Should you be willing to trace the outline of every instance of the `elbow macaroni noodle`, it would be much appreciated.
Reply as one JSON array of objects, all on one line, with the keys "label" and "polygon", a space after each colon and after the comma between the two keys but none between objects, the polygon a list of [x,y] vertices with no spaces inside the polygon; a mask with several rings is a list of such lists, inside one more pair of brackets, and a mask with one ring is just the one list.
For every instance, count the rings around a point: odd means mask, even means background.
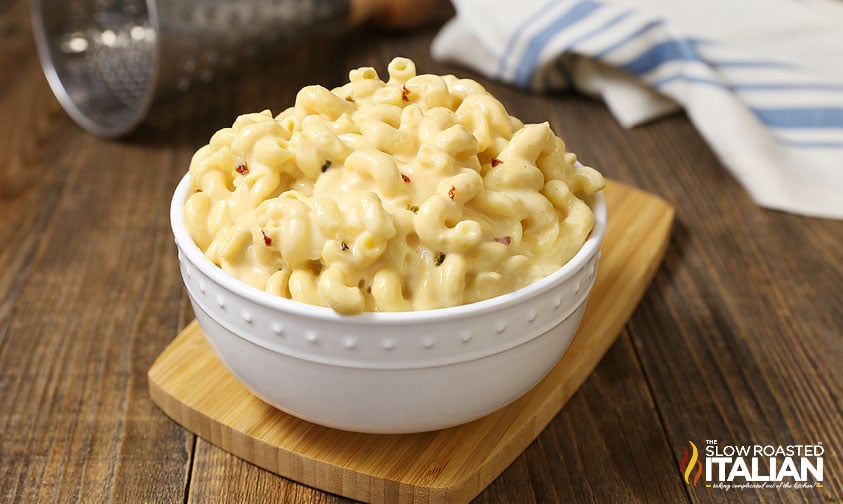
[{"label": "elbow macaroni noodle", "polygon": [[185,225],[195,242],[209,259],[231,275],[272,294],[331,308],[340,313],[423,310],[471,303],[515,290],[557,270],[581,248],[593,225],[592,211],[576,194],[592,194],[603,188],[604,179],[595,169],[575,165],[576,159],[546,123],[525,125],[507,113],[503,105],[475,81],[451,76],[417,75],[413,61],[395,57],[388,66],[389,79],[384,83],[373,68],[351,70],[349,83],[331,90],[318,86],[307,86],[298,93],[294,106],[273,117],[269,111],[238,116],[232,127],[220,130],[193,156],[189,171],[194,190],[184,205]]}]

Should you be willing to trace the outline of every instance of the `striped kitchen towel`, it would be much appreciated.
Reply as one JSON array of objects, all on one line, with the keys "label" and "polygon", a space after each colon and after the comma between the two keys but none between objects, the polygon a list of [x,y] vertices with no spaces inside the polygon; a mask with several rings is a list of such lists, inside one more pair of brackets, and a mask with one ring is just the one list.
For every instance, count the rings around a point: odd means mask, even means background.
[{"label": "striped kitchen towel", "polygon": [[466,65],[489,76],[523,88],[539,91],[571,87],[601,97],[622,126],[631,127],[683,108],[702,136],[759,205],[814,217],[843,218],[843,1],[834,0],[453,0],[458,14],[438,34],[431,49],[435,59]]}]

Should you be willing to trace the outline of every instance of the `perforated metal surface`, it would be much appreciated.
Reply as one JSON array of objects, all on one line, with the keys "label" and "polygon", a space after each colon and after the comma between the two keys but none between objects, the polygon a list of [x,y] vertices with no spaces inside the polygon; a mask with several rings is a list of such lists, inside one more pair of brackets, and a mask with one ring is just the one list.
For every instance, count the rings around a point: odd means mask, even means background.
[{"label": "perforated metal surface", "polygon": [[255,0],[234,2],[219,0],[33,0],[33,25],[43,67],[54,92],[66,110],[81,126],[98,135],[119,136],[132,130],[144,119],[153,101],[176,91],[186,91],[198,83],[208,82],[220,73],[258,56],[268,47],[286,40],[311,36],[316,31],[339,26],[348,14],[348,0]]}]

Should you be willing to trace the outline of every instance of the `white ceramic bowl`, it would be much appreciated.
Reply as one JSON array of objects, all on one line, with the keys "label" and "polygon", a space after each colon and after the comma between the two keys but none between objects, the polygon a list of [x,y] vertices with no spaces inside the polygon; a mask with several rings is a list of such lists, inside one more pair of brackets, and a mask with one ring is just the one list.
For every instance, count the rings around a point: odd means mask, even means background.
[{"label": "white ceramic bowl", "polygon": [[595,226],[579,253],[553,274],[517,291],[469,305],[424,311],[393,313],[378,312],[349,316],[338,315],[333,310],[277,297],[235,279],[209,261],[191,239],[183,224],[183,203],[191,190],[187,174],[176,188],[169,213],[178,250],[181,273],[198,322],[221,360],[246,387],[272,406],[310,422],[346,430],[374,433],[408,433],[446,428],[484,416],[513,401],[538,383],[560,358],[576,331],[594,280],[607,218],[602,193],[589,199],[595,215]]}]

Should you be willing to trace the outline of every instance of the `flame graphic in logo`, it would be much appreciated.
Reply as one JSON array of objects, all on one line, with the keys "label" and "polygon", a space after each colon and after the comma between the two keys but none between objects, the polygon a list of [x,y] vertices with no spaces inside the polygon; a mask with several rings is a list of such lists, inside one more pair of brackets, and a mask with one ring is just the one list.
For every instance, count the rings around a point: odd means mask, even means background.
[{"label": "flame graphic in logo", "polygon": [[[680,473],[683,474],[684,480],[686,484],[692,484],[696,487],[702,474],[702,465],[699,459],[699,453],[696,445],[692,441],[687,441],[691,448],[690,457],[689,456],[688,448],[683,446],[683,457],[680,466]],[[696,468],[696,474],[691,482],[691,475]]]}]

